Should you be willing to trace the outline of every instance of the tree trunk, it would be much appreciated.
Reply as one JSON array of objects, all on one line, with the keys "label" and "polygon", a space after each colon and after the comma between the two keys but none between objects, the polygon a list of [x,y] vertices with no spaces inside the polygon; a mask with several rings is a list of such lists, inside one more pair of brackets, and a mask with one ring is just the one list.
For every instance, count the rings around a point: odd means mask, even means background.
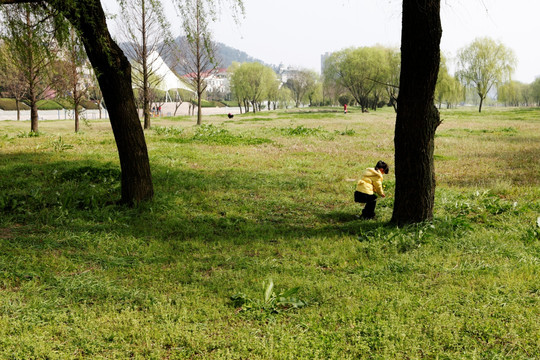
[{"label": "tree trunk", "polygon": [[402,28],[400,90],[398,101],[398,109],[395,130],[395,168],[396,180],[395,201],[392,222],[401,225],[431,220],[433,216],[435,185],[434,158],[434,138],[436,129],[440,122],[439,114],[434,104],[434,93],[440,62],[440,40],[442,32],[440,20],[440,0],[404,0]]},{"label": "tree trunk", "polygon": [[79,95],[77,92],[77,84],[75,81],[75,85],[73,90],[74,108],[74,114],[75,128],[75,132],[76,134],[79,130],[79,112],[78,108],[80,99]]},{"label": "tree trunk", "polygon": [[39,129],[38,128],[38,112],[36,96],[34,95],[34,91],[31,87],[30,92],[30,97],[29,95],[30,104],[30,110],[31,128],[31,132],[37,133]]},{"label": "tree trunk", "polygon": [[479,112],[480,114],[481,112],[484,99],[480,94]]},{"label": "tree trunk", "polygon": [[97,103],[99,111],[99,117],[101,120],[102,116],[102,111],[101,100],[98,100]]},{"label": "tree trunk", "polygon": [[17,118],[17,121],[20,121],[20,104],[19,99],[15,99],[16,101]]},{"label": "tree trunk", "polygon": [[202,123],[202,111],[201,100],[202,92],[200,92],[198,93],[197,104],[197,125],[201,125]]},{"label": "tree trunk", "polygon": [[142,35],[142,54],[143,88],[143,102],[144,124],[144,129],[150,129],[151,125],[150,107],[149,80],[148,57],[149,56],[147,48],[147,35],[146,33],[147,29],[146,22],[147,18],[146,13],[146,1],[144,0],[141,3],[141,18],[142,26],[141,24]]},{"label": "tree trunk", "polygon": [[75,132],[78,133],[79,129],[79,111],[78,106],[79,108],[79,103],[77,102],[75,102],[74,108],[74,112],[75,128]]},{"label": "tree trunk", "polygon": [[49,0],[50,5],[61,11],[79,31],[87,54],[97,76],[101,91],[105,100],[118,150],[121,169],[121,202],[131,204],[151,199],[153,195],[153,186],[147,149],[143,131],[138,115],[131,84],[131,65],[108,31],[105,15],[99,0],[87,0],[74,2]]}]

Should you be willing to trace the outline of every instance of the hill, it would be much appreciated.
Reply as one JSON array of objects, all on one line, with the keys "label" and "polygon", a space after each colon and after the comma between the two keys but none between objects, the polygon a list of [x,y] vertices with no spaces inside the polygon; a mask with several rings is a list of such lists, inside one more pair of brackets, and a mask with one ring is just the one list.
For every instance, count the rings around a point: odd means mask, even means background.
[{"label": "hill", "polygon": [[[261,60],[251,56],[245,52],[229,46],[220,42],[216,42],[218,53],[218,57],[221,61],[220,68],[227,68],[234,62],[258,62],[271,67],[277,70],[277,66],[270,64],[268,64]],[[181,74],[183,72],[175,65],[175,56],[163,56],[164,60],[167,65],[172,69],[176,71]],[[186,39],[185,36],[180,36],[175,39],[175,43],[177,44],[179,49],[185,48],[185,43]],[[121,43],[120,46],[124,52],[128,45],[128,43]]]}]

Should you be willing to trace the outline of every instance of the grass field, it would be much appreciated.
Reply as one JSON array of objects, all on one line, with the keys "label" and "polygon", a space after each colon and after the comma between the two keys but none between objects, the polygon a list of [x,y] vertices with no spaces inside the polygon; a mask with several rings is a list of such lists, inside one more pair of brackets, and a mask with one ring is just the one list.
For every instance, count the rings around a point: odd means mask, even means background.
[{"label": "grass field", "polygon": [[[0,359],[521,359],[540,359],[540,181],[540,109],[489,108],[480,114],[473,109],[443,110],[436,140],[437,189],[434,222],[399,229],[388,224],[392,211],[394,190],[393,159],[393,130],[395,115],[391,109],[363,114],[355,108],[348,114],[330,108],[237,115],[230,121],[225,116],[205,117],[203,127],[196,128],[194,117],[156,119],[146,133],[156,194],[155,200],[133,209],[114,205],[120,197],[118,159],[109,122],[89,121],[74,135],[71,121],[41,121],[39,137],[29,134],[29,122],[0,121]],[[358,220],[361,205],[353,203],[354,178],[381,158],[389,163],[392,171],[385,178],[387,197],[377,203],[377,220]]]}]

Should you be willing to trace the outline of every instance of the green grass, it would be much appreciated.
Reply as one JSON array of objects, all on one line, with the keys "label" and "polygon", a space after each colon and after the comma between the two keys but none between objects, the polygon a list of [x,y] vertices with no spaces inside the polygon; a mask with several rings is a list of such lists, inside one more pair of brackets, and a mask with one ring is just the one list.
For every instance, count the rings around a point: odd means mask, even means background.
[{"label": "green grass", "polygon": [[[74,135],[71,121],[41,121],[39,137],[19,136],[28,132],[29,123],[1,122],[0,148],[0,359],[405,359],[531,359],[540,358],[540,229],[536,223],[540,213],[540,109],[486,109],[481,115],[464,109],[443,111],[436,144],[437,186],[434,222],[399,229],[387,224],[392,212],[395,184],[393,173],[393,129],[395,116],[391,108],[366,114],[316,113],[275,112],[239,115],[230,121],[221,116],[207,117],[199,129],[186,117],[158,119],[146,134],[156,194],[153,201],[132,209],[115,204],[120,195],[118,161],[110,124],[99,119]],[[391,172],[385,178],[387,198],[378,202],[376,221],[359,221],[361,206],[352,202],[353,178],[380,159],[390,162]]]}]

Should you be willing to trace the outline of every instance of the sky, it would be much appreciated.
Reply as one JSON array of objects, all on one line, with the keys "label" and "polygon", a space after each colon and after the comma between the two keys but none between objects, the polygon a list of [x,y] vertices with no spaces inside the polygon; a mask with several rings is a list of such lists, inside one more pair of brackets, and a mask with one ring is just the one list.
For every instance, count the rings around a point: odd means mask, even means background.
[{"label": "sky", "polygon": [[[222,7],[220,19],[212,25],[213,36],[215,40],[242,51],[269,64],[290,66],[320,71],[321,54],[352,47],[380,45],[399,48],[401,32],[401,1],[397,0],[244,0],[245,14],[235,23],[226,0],[221,0]],[[538,17],[540,10],[540,0],[441,0],[441,18],[443,30],[441,50],[449,60],[449,70],[453,71],[453,61],[458,51],[479,37],[488,37],[501,42],[515,53],[518,63],[512,79],[527,83],[532,82],[540,73],[540,48],[536,45],[540,29]],[[175,33],[179,33],[180,22],[172,5],[166,4],[166,12],[171,22]],[[114,0],[101,0],[109,12],[115,12]]]}]

